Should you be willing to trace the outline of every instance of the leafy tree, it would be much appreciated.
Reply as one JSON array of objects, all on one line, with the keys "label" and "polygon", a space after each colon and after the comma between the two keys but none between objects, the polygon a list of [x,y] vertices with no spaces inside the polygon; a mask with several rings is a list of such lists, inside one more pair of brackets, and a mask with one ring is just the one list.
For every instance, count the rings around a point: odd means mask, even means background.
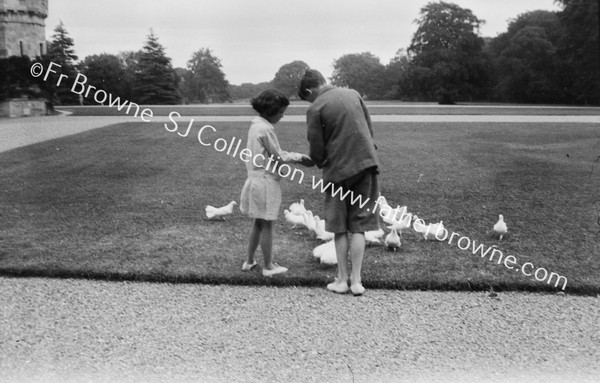
[{"label": "leafy tree", "polygon": [[33,96],[39,96],[39,95],[32,86],[36,83],[36,79],[31,76],[30,69],[32,62],[28,56],[11,56],[9,57],[0,59],[0,101],[7,100],[5,99]]},{"label": "leafy tree", "polygon": [[136,75],[139,71],[138,64],[143,53],[142,49],[137,51],[127,51],[121,52],[117,55],[119,59],[124,70],[124,74],[125,78],[124,81],[126,85],[123,95],[124,99],[133,100],[135,99],[134,89],[136,81]]},{"label": "leafy tree", "polygon": [[[48,79],[47,83],[44,87],[51,103],[60,104],[76,104],[79,97],[70,90],[77,74],[76,63],[78,57],[75,53],[73,40],[69,35],[62,21],[60,21],[59,25],[55,27],[52,39],[48,45],[48,49],[46,57],[44,61],[49,65],[51,61],[61,66],[53,68],[57,73],[51,76],[52,80]],[[61,81],[61,85],[57,87],[56,84],[61,73],[67,76],[65,80]]]},{"label": "leafy tree", "polygon": [[261,93],[263,91],[268,89],[272,87],[272,82],[263,82],[256,84],[248,83],[244,83],[240,85],[230,85],[229,91],[232,99],[235,100],[242,100],[247,101]]},{"label": "leafy tree", "polygon": [[181,95],[182,95],[182,100],[184,104],[186,104],[190,103],[190,101],[187,96],[186,92],[187,82],[186,84],[187,79],[191,77],[191,71],[185,68],[178,67],[174,69],[178,80],[177,85],[177,86]]},{"label": "leafy tree", "polygon": [[333,65],[334,69],[332,80],[332,85],[348,87],[354,89],[364,96],[373,99],[381,98],[384,91],[383,75],[385,70],[378,57],[369,52],[354,54],[347,54],[335,60]]},{"label": "leafy tree", "polygon": [[222,69],[222,65],[219,59],[213,55],[210,49],[206,48],[202,48],[193,54],[192,58],[188,61],[187,66],[189,71],[184,79],[185,96],[190,101],[194,101],[204,103],[221,102],[230,100],[229,89],[229,83],[226,79]]},{"label": "leafy tree", "polygon": [[293,61],[293,62],[283,65],[277,72],[272,82],[273,87],[280,91],[288,97],[296,96],[301,79],[309,65],[302,61]]},{"label": "leafy tree", "polygon": [[510,23],[507,31],[492,40],[489,45],[488,50],[495,61],[497,81],[495,93],[496,97],[503,101],[527,103],[534,103],[541,102],[548,103],[561,102],[564,98],[564,87],[562,77],[561,60],[557,53],[557,44],[563,32],[558,16],[553,12],[539,10],[522,14]]},{"label": "leafy tree", "polygon": [[600,6],[597,0],[556,0],[563,5],[563,10],[559,14],[561,22],[564,27],[564,33],[559,45],[559,55],[565,58],[566,64],[565,73],[571,74],[569,92],[575,102],[589,104],[587,103],[600,104],[600,39],[599,35],[600,23]]},{"label": "leafy tree", "polygon": [[126,98],[126,93],[128,93],[128,88],[132,85],[129,82],[125,67],[123,62],[118,56],[104,53],[99,55],[87,56],[81,64],[81,69],[87,78],[87,82],[117,97]]},{"label": "leafy tree", "polygon": [[407,74],[410,67],[410,60],[404,49],[400,49],[396,53],[395,57],[391,59],[389,63],[385,67],[384,75],[385,91],[382,98],[389,99],[403,99],[407,96],[402,88],[401,83]]},{"label": "leafy tree", "polygon": [[421,75],[414,79],[421,82],[413,84],[412,88],[421,89],[421,95],[429,98],[436,97],[440,103],[452,103],[454,99],[471,97],[487,86],[487,62],[482,52],[484,42],[482,38],[478,36],[479,27],[484,21],[476,17],[471,10],[464,9],[455,4],[442,2],[436,3],[430,2],[420,10],[421,17],[417,20],[418,28],[413,37],[408,51],[411,56],[412,71]]},{"label": "leafy tree", "polygon": [[170,58],[166,56],[163,46],[158,41],[152,30],[145,44],[136,67],[135,74],[135,101],[144,104],[179,104],[182,100],[177,88],[177,78],[172,66]]},{"label": "leafy tree", "polygon": [[560,89],[554,77],[557,63],[556,49],[548,39],[544,30],[538,27],[525,27],[512,37],[509,44],[502,52],[498,60],[500,81],[498,85],[499,93],[512,102],[529,103],[541,102],[548,103],[555,102],[560,99]]}]

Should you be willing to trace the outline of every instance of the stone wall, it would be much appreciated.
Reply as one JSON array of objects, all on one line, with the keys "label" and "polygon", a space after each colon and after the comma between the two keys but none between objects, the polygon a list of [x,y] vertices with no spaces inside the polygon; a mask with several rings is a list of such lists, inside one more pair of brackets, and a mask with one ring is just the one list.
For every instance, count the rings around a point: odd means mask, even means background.
[{"label": "stone wall", "polygon": [[0,0],[0,58],[15,56],[26,55],[33,59],[38,56],[46,52],[45,20],[48,12],[48,0]]},{"label": "stone wall", "polygon": [[38,116],[42,116],[47,114],[46,104],[45,100],[14,99],[0,102],[0,117],[8,117],[12,118],[19,117]]}]

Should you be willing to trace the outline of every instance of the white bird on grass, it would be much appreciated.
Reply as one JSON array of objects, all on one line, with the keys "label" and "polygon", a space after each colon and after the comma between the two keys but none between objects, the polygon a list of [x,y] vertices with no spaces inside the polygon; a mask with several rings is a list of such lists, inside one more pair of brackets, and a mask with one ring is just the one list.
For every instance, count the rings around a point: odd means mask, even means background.
[{"label": "white bird on grass", "polygon": [[287,222],[293,225],[292,228],[295,228],[301,225],[305,225],[305,219],[303,215],[296,215],[287,210],[288,209],[284,210],[284,216]]},{"label": "white bird on grass", "polygon": [[217,208],[213,206],[209,205],[206,206],[205,211],[206,215],[208,219],[217,218],[221,218],[225,220],[224,216],[227,215],[232,214],[234,206],[237,204],[236,201],[231,201],[231,202],[224,206]]},{"label": "white bird on grass", "polygon": [[316,233],[317,239],[325,241],[329,241],[333,239],[334,239],[334,233],[326,231],[325,227],[326,221],[317,217],[316,222]]},{"label": "white bird on grass", "polygon": [[494,225],[493,229],[495,233],[499,235],[499,239],[502,240],[503,236],[507,233],[507,226],[505,222],[504,221],[503,214],[502,216],[500,213],[498,222]]},{"label": "white bird on grass", "polygon": [[426,239],[426,234],[428,227],[422,219],[415,215],[414,218],[413,228],[417,235],[423,236],[424,239]]},{"label": "white bird on grass", "polygon": [[380,240],[383,236],[385,234],[383,230],[380,228],[378,230],[368,231],[364,233],[366,243],[369,245],[374,244],[381,244]]},{"label": "white bird on grass", "polygon": [[399,220],[404,219],[407,214],[407,206],[398,207],[400,206],[396,207],[396,208],[385,211],[382,212],[383,217],[382,218],[384,222],[390,225],[392,225],[398,221]]},{"label": "white bird on grass", "polygon": [[388,229],[392,230],[396,230],[399,234],[400,236],[406,231],[411,228],[412,218],[411,213],[407,213],[405,212],[400,218],[400,219],[395,221],[390,225],[392,226],[388,226]]},{"label": "white bird on grass", "polygon": [[440,221],[440,222],[436,224],[432,224],[428,225],[429,229],[427,236],[426,240],[427,239],[442,241],[446,239],[447,235],[447,230],[444,228],[443,221]]},{"label": "white bird on grass", "polygon": [[320,259],[321,264],[333,265],[337,265],[337,258],[335,246],[335,241],[331,240],[331,241],[325,243],[318,246],[313,249],[313,257]]},{"label": "white bird on grass", "polygon": [[316,222],[315,217],[312,212],[313,211],[308,210],[306,211],[305,211],[303,215],[304,219],[304,224],[308,230],[313,231],[311,232],[316,232]]},{"label": "white bird on grass", "polygon": [[389,250],[390,249],[396,251],[401,245],[400,237],[395,229],[391,229],[393,230],[387,235],[385,239],[385,243]]},{"label": "white bird on grass", "polygon": [[292,214],[297,215],[303,215],[306,210],[304,203],[304,199],[300,199],[300,202],[295,202],[290,205],[289,210]]},{"label": "white bird on grass", "polygon": [[441,241],[446,239],[447,235],[447,231],[443,225],[443,220],[435,224],[425,224],[425,222],[417,216],[414,216],[415,219],[413,227],[416,233],[422,236],[424,240],[436,240]]}]

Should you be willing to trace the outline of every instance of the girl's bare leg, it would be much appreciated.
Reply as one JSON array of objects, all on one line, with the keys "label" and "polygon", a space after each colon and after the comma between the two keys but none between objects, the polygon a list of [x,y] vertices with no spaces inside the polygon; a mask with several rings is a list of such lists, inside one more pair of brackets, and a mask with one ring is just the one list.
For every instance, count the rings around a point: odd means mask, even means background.
[{"label": "girl's bare leg", "polygon": [[260,243],[263,255],[264,261],[264,268],[269,269],[273,269],[272,250],[272,238],[273,234],[272,221],[261,220],[261,231],[262,233]]},{"label": "girl's bare leg", "polygon": [[254,256],[261,238],[261,224],[259,219],[255,219],[252,231],[250,236],[248,250],[248,258],[247,260],[248,264],[252,264],[254,261]]}]

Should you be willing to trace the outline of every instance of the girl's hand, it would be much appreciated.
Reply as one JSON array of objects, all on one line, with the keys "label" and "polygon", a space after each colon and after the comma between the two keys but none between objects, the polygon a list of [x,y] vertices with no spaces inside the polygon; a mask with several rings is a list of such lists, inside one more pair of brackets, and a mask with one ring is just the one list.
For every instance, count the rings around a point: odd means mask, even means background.
[{"label": "girl's hand", "polygon": [[311,167],[315,165],[313,161],[311,160],[309,156],[303,154],[299,162],[302,165],[307,167]]}]

